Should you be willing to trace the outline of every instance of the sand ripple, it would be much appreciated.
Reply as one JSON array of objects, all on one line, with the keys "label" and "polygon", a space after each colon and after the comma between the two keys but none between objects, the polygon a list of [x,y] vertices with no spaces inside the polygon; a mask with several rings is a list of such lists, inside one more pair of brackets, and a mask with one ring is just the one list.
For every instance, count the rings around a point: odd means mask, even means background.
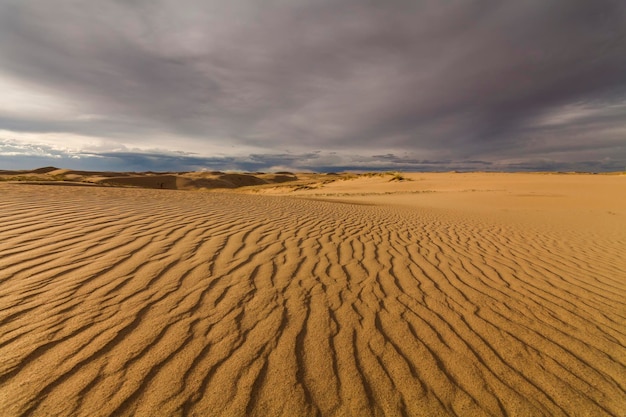
[{"label": "sand ripple", "polygon": [[626,409],[626,284],[623,234],[615,234],[619,240],[564,229],[544,230],[431,210],[347,204],[279,197],[170,191],[4,185],[0,187],[0,408],[3,416],[50,415],[108,416],[205,415],[425,415],[499,416],[504,415],[623,415]]}]

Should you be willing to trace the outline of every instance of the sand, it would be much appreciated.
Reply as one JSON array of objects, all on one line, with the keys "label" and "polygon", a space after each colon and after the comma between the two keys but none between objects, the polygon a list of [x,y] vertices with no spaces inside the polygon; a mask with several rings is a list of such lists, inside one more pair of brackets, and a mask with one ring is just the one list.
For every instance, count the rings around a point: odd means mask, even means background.
[{"label": "sand", "polygon": [[17,182],[44,185],[79,185],[123,187],[180,190],[198,190],[229,189],[256,186],[271,186],[299,180],[294,174],[288,172],[275,174],[259,173],[227,173],[218,171],[204,172],[147,172],[137,173],[78,171],[53,167],[46,167],[33,170],[17,171],[0,170],[0,182]]},{"label": "sand", "polygon": [[246,416],[379,416],[544,416],[625,416],[626,403],[626,175],[454,174],[405,174],[405,181],[391,181],[389,176],[361,177],[325,183],[322,177],[311,178],[307,186],[266,186],[215,192],[99,187],[63,187],[0,183],[0,415],[5,416]]}]

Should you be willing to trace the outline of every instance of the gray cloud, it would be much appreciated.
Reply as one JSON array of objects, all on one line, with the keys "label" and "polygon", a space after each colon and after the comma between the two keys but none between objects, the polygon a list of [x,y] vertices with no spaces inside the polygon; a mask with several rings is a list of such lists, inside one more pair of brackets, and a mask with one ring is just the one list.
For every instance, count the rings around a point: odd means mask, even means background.
[{"label": "gray cloud", "polygon": [[88,152],[60,149],[44,145],[31,145],[8,140],[0,140],[0,168],[5,169],[31,169],[44,166],[69,167],[81,170],[104,171],[108,170],[123,171],[150,171],[165,172],[170,171],[209,170],[261,172],[285,170],[327,172],[358,171],[500,171],[510,170],[523,171],[588,171],[595,172],[624,170],[622,162],[609,158],[601,160],[584,160],[573,162],[547,158],[534,158],[519,162],[496,163],[482,160],[421,160],[408,155],[385,154],[379,155],[340,155],[335,152],[324,152],[320,151],[300,153],[256,154],[240,156],[207,157],[184,152],[134,151],[102,152]]},{"label": "gray cloud", "polygon": [[[57,0],[53,7],[42,0],[4,0],[0,6],[0,75],[72,103],[77,110],[52,118],[0,110],[0,129],[14,132],[67,133],[98,137],[113,144],[146,149],[165,147],[202,153],[216,144],[260,149],[247,157],[250,166],[291,166],[295,160],[284,149],[292,149],[313,167],[329,169],[347,158],[327,162],[331,151],[377,161],[410,168],[448,166],[454,161],[467,161],[468,167],[505,166],[521,170],[539,160],[557,166],[576,164],[604,169],[606,158],[626,166],[626,4],[619,0],[570,0],[507,2],[488,1],[402,1],[376,2],[351,0],[340,2],[316,1],[146,1],[88,2]],[[155,160],[133,160],[127,155],[119,160],[152,166]],[[400,155],[405,151],[408,157],[378,158],[371,155]],[[218,160],[238,159],[242,156],[220,155]],[[323,148],[324,158],[310,153]],[[194,168],[196,160],[181,160]]]}]

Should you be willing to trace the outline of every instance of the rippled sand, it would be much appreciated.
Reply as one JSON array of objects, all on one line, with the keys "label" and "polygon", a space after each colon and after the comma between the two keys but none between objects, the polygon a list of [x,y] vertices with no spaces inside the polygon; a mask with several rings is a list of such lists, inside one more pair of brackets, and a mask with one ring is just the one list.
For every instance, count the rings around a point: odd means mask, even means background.
[{"label": "rippled sand", "polygon": [[[554,415],[625,415],[626,401],[626,177],[570,176],[566,192],[557,176],[502,176],[457,178],[457,187],[428,185],[416,174],[415,181],[392,185],[347,182],[289,197],[231,193],[0,184],[0,411],[1,416],[50,415],[105,416],[313,415],[334,416],[400,415],[525,416]],[[471,189],[461,183],[475,181]]]}]

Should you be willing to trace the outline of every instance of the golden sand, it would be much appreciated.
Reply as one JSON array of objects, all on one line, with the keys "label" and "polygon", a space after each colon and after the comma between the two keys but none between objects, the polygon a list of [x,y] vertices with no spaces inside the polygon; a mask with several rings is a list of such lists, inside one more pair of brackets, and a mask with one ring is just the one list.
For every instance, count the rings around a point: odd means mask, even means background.
[{"label": "golden sand", "polygon": [[1,183],[0,190],[0,416],[244,416],[377,416],[460,416],[626,415],[626,175],[454,174],[406,174],[406,182],[378,176],[309,184],[299,188],[264,186],[229,192],[158,190],[131,188],[39,186]]}]

